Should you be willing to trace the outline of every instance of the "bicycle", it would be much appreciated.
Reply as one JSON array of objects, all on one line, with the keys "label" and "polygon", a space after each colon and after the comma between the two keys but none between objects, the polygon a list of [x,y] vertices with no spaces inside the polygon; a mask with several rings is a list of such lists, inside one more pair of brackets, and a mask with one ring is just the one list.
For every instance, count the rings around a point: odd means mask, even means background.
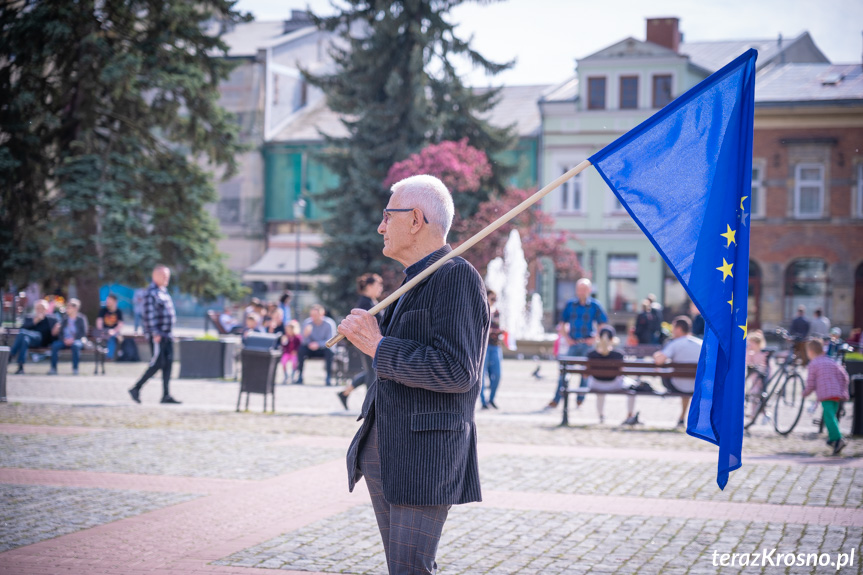
[{"label": "bicycle", "polygon": [[[771,357],[779,350],[773,349],[763,350],[767,355],[767,371],[752,368],[745,381],[744,410],[744,429],[749,429],[762,414],[773,421],[774,430],[781,435],[789,435],[799,421],[804,407],[803,393],[805,386],[803,379],[798,370],[798,357],[793,345],[788,351],[784,360],[772,375],[768,374]],[[775,332],[788,342],[797,342],[785,330],[780,328]],[[772,418],[769,414],[772,408]]]}]

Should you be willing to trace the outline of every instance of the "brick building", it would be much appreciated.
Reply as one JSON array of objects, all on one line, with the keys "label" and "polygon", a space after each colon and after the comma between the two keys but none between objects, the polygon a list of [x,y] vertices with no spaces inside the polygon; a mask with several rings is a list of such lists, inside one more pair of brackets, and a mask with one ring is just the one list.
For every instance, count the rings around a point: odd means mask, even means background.
[{"label": "brick building", "polygon": [[757,78],[753,160],[750,302],[750,323],[768,329],[790,322],[798,305],[805,305],[809,318],[817,307],[847,335],[852,326],[863,326],[863,71],[860,64],[785,64],[764,69]]}]

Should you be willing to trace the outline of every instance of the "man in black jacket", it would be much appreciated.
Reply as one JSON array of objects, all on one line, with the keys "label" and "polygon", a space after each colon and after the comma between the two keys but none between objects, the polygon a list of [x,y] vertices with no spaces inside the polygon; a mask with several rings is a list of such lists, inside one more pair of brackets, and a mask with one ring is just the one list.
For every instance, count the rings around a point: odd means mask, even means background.
[{"label": "man in black jacket", "polygon": [[23,326],[16,338],[10,351],[10,357],[17,357],[18,368],[15,374],[23,374],[27,356],[28,349],[50,347],[54,339],[52,331],[57,321],[55,317],[47,315],[48,303],[44,298],[35,302],[33,317],[25,319]]},{"label": "man in black jacket", "polygon": [[[489,310],[483,281],[475,269],[462,258],[453,258],[383,312],[380,322],[363,309],[354,309],[338,328],[361,352],[372,357],[376,380],[370,386],[361,412],[362,426],[351,443],[347,457],[349,489],[364,475],[368,486],[385,549],[390,574],[436,572],[435,554],[450,505],[481,500],[476,448],[475,408],[489,328]],[[451,196],[442,182],[430,176],[414,176],[395,184],[378,231],[384,238],[383,254],[405,265],[406,282],[452,251],[446,240],[454,210]]]}]

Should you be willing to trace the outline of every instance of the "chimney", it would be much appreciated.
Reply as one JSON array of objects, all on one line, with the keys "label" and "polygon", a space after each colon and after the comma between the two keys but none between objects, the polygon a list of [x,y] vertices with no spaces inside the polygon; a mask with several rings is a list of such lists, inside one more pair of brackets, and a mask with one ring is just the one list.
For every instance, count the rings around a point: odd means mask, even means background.
[{"label": "chimney", "polygon": [[291,10],[291,20],[283,20],[283,34],[287,34],[304,27],[312,26],[313,24],[307,11],[301,10]]},{"label": "chimney", "polygon": [[679,19],[675,17],[667,18],[647,18],[647,24],[646,37],[647,41],[663,46],[670,49],[677,53],[681,39],[681,35],[679,31]]}]

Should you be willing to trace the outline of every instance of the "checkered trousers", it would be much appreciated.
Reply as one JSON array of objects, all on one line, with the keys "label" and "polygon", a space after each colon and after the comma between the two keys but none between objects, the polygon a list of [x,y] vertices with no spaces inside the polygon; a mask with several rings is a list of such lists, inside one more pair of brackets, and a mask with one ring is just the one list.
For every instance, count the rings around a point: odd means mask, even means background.
[{"label": "checkered trousers", "polygon": [[433,574],[437,572],[437,566],[435,558],[444,523],[451,505],[428,506],[390,505],[384,498],[381,476],[381,464],[377,438],[377,426],[373,424],[359,455],[359,466],[367,483],[386,555],[389,575]]}]

